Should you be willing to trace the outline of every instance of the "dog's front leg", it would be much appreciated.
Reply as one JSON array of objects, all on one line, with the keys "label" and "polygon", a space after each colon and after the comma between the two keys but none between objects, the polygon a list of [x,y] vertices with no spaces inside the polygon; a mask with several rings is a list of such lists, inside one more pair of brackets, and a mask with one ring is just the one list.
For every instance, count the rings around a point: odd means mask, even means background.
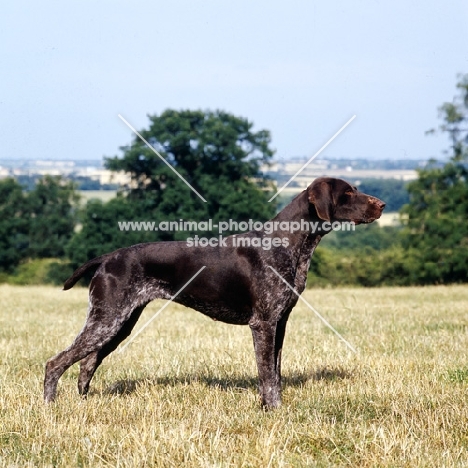
[{"label": "dog's front leg", "polygon": [[277,360],[275,354],[275,340],[277,324],[265,321],[256,321],[249,324],[252,331],[254,346],[259,377],[259,390],[263,406],[266,408],[274,408],[281,406],[281,385],[277,370]]}]

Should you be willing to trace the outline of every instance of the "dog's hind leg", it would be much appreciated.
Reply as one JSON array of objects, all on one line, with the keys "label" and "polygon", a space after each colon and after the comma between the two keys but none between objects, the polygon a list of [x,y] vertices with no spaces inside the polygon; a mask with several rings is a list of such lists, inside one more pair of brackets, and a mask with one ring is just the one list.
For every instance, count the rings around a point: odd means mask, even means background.
[{"label": "dog's hind leg", "polygon": [[110,340],[106,345],[99,350],[93,352],[80,361],[80,372],[78,380],[78,390],[81,395],[86,395],[88,392],[90,383],[97,369],[104,359],[119,346],[121,342],[125,340],[130,335],[142,312],[146,305],[138,307],[132,312],[130,317],[123,325],[115,337]]},{"label": "dog's hind leg", "polygon": [[97,351],[104,345],[105,341],[100,342],[88,341],[92,332],[86,325],[85,328],[77,337],[71,346],[58,354],[47,361],[46,366],[44,382],[44,399],[47,403],[55,399],[58,381],[65,371],[76,362]]},{"label": "dog's hind leg", "polygon": [[[73,364],[85,358],[93,353],[97,353],[118,336],[122,328],[126,328],[125,323],[131,320],[132,310],[123,311],[118,303],[108,304],[101,306],[102,302],[93,297],[95,305],[91,305],[87,320],[84,327],[70,347],[66,349],[52,358],[47,362],[44,382],[44,398],[46,402],[53,401],[55,398],[58,381],[64,372]],[[97,354],[96,365],[99,361],[99,357]]]}]

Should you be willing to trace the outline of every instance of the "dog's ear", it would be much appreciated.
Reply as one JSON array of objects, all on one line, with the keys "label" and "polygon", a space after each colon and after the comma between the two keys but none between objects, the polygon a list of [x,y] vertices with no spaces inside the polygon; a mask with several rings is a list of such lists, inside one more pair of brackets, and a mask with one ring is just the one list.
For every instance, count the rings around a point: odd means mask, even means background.
[{"label": "dog's ear", "polygon": [[334,209],[334,205],[332,193],[332,189],[331,184],[327,181],[323,179],[316,179],[308,188],[308,197],[309,203],[314,205],[318,215],[321,220],[331,221]]}]

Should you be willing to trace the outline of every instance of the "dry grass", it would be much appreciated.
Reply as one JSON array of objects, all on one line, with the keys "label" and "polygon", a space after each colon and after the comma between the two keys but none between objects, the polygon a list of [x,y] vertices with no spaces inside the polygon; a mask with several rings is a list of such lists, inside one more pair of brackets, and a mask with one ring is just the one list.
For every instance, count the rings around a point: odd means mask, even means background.
[{"label": "dry grass", "polygon": [[[46,407],[42,402],[43,365],[48,358],[68,345],[82,326],[86,312],[87,292],[82,288],[63,293],[58,288],[1,286],[0,340],[0,466],[162,466],[244,466],[248,467],[305,466],[468,466],[467,352],[468,286],[416,288],[309,290],[305,296],[359,351],[355,356],[300,303],[290,318],[285,346],[283,408],[273,412],[261,411],[256,392],[256,371],[249,328],[221,324],[173,304],[121,354],[115,353],[104,362],[93,381],[91,396],[83,401],[76,393],[77,365],[68,371],[60,381],[58,401]],[[158,301],[147,308],[137,328],[163,304]]]}]

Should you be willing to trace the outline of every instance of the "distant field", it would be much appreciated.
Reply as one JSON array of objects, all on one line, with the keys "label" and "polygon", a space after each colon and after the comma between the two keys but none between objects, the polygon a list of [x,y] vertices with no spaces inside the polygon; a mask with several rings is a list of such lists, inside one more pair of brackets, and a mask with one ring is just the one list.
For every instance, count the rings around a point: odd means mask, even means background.
[{"label": "distant field", "polygon": [[[60,381],[58,401],[46,407],[42,402],[43,365],[48,358],[68,346],[85,321],[88,291],[78,288],[66,292],[50,287],[17,287],[1,285],[0,320],[0,466],[113,467],[117,466],[204,467],[269,467],[340,466],[365,467],[468,466],[468,286],[409,288],[310,290],[304,296],[359,350],[355,356],[301,303],[293,312],[287,330],[284,358],[284,407],[271,413],[260,410],[256,387],[256,370],[249,328],[225,325],[172,303],[122,354],[113,353],[98,370],[88,400],[82,400],[76,392],[77,365],[68,371]],[[146,309],[137,329],[164,304],[158,300]]]},{"label": "distant field", "polygon": [[377,222],[380,227],[391,226],[398,226],[401,224],[400,217],[399,213],[395,212],[390,212],[388,213],[383,213],[381,217]]},{"label": "distant field", "polygon": [[84,191],[79,191],[80,196],[81,194],[82,200],[82,204],[85,204],[88,200],[93,199],[98,199],[104,202],[108,202],[108,201],[116,196],[117,191],[113,190],[82,190]]}]

